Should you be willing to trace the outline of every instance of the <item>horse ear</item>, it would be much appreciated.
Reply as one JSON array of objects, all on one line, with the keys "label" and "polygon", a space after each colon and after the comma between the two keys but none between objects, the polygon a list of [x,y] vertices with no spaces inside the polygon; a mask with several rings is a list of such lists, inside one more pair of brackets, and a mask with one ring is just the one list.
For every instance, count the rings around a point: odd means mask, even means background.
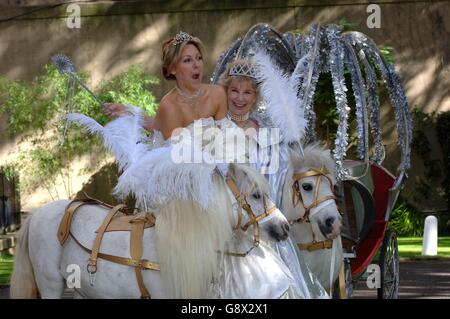
[{"label": "horse ear", "polygon": [[[234,163],[230,163],[228,167],[228,175],[234,178],[236,179],[234,180],[239,180],[243,177],[244,178],[248,177],[247,173],[246,172],[244,168],[243,170],[243,164]],[[239,174],[241,174],[244,176],[239,176]]]}]

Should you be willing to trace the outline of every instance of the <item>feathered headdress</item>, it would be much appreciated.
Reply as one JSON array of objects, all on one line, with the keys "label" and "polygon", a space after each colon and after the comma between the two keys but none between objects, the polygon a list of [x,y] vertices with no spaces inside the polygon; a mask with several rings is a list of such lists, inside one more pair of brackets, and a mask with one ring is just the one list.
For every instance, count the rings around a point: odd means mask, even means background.
[{"label": "feathered headdress", "polygon": [[297,142],[300,146],[304,135],[307,123],[305,119],[302,99],[297,96],[299,79],[303,74],[302,70],[297,70],[290,76],[284,73],[279,69],[275,65],[271,59],[263,50],[259,50],[253,57],[254,62],[258,65],[259,71],[259,77],[261,97],[266,104],[267,113],[276,127],[280,129],[283,141],[287,143],[293,143]]}]

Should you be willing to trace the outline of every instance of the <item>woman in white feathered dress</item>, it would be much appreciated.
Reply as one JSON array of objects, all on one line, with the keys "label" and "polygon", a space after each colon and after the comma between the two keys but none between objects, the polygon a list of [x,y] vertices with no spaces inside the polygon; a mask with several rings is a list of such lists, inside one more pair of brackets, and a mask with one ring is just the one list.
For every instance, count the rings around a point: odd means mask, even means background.
[{"label": "woman in white feathered dress", "polygon": [[[280,141],[281,136],[269,131],[275,127],[266,113],[256,111],[259,102],[259,88],[257,82],[261,75],[256,65],[247,59],[237,59],[229,64],[220,79],[220,83],[226,88],[228,101],[228,116],[238,127],[242,128],[251,141],[256,144],[253,150],[254,154],[249,154],[249,160],[254,168],[264,174],[270,185],[271,196],[276,202],[277,207],[281,207],[282,191],[288,167],[289,156],[287,144]],[[287,265],[307,298],[328,298],[326,291],[308,268],[306,263],[299,262],[293,243],[289,240],[284,242],[280,242],[274,247]],[[270,129],[262,134],[261,129]]]}]

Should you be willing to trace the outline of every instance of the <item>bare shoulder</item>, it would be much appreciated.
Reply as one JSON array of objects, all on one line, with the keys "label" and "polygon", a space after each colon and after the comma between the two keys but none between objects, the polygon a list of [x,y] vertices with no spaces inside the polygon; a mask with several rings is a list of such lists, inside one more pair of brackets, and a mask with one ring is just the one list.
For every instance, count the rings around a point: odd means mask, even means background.
[{"label": "bare shoulder", "polygon": [[208,87],[211,93],[212,94],[217,97],[226,97],[226,91],[224,87],[220,85],[213,84],[209,84]]},{"label": "bare shoulder", "polygon": [[170,98],[167,98],[165,97],[160,101],[156,116],[159,117],[163,117],[171,114],[176,113],[176,106]]},{"label": "bare shoulder", "polygon": [[162,131],[165,137],[170,136],[171,131],[175,128],[182,126],[183,120],[182,116],[182,112],[179,112],[179,109],[177,105],[173,100],[169,94],[165,96],[160,102],[158,110],[156,116],[155,126],[158,130]]},{"label": "bare shoulder", "polygon": [[215,109],[214,114],[214,119],[219,120],[225,117],[227,113],[227,96],[225,88],[223,87],[224,86],[211,84],[212,85],[208,85],[210,91],[211,97],[214,102],[215,107],[213,108]]}]

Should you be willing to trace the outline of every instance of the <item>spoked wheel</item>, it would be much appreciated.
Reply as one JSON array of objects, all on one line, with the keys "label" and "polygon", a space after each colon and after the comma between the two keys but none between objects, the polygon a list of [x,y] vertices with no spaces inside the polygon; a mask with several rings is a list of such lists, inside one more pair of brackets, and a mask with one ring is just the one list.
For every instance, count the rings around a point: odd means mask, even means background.
[{"label": "spoked wheel", "polygon": [[378,299],[398,299],[399,273],[399,267],[398,244],[396,235],[391,229],[387,229],[383,241],[382,248],[380,256],[379,264],[381,273],[380,278],[380,288],[377,289],[378,295]]},{"label": "spoked wheel", "polygon": [[[352,297],[353,291],[353,280],[351,270],[350,262],[348,259],[344,259],[343,263],[344,267],[344,278],[345,282],[342,284],[345,284],[346,297],[344,298],[349,299]],[[340,277],[339,275],[336,281],[335,281],[332,298],[335,299],[341,299],[345,297],[341,295],[340,286]]]}]

